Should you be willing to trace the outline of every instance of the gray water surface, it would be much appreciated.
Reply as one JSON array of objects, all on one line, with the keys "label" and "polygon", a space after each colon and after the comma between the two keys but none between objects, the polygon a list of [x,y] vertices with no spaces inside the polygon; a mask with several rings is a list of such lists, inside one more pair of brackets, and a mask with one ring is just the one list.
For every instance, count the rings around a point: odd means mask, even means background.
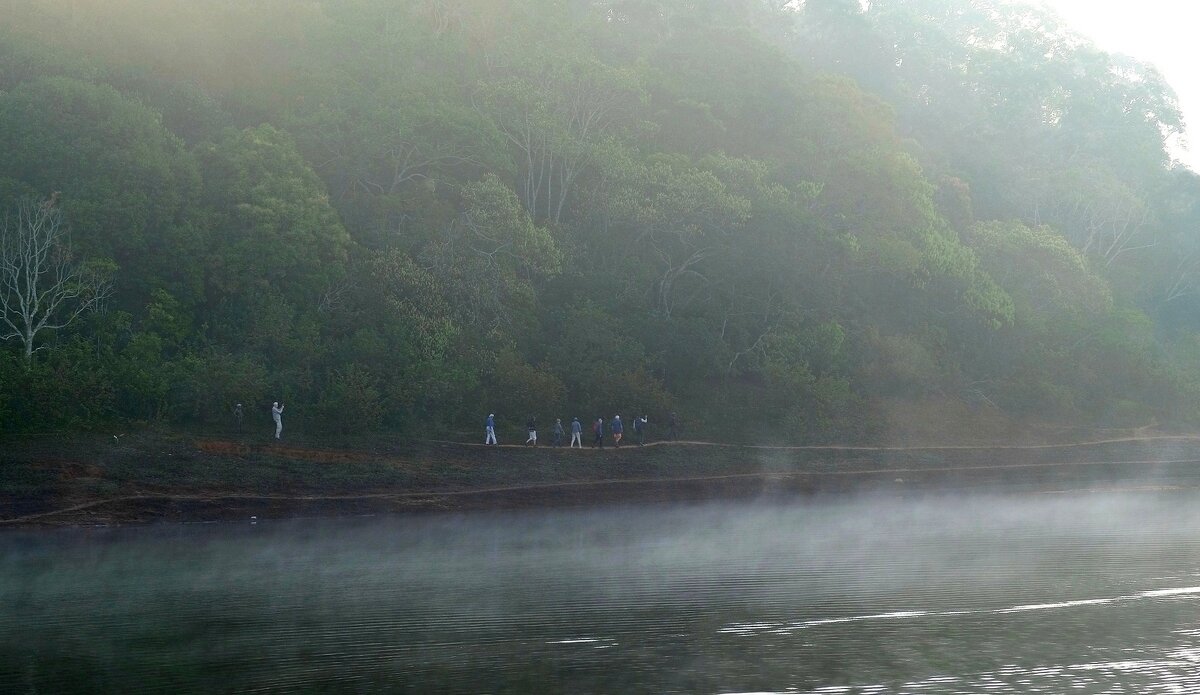
[{"label": "gray water surface", "polygon": [[578,510],[0,533],[0,692],[195,692],[728,693],[1200,693],[1200,498],[1193,493],[1137,492],[1122,494],[841,498],[815,502]]}]

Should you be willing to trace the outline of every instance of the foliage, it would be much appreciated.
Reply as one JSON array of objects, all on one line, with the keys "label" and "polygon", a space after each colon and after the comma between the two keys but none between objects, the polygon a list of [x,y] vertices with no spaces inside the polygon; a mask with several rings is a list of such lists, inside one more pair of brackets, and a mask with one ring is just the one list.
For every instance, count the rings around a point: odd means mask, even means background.
[{"label": "foliage", "polygon": [[317,404],[317,418],[318,428],[345,434],[376,430],[382,422],[383,412],[380,393],[371,374],[364,368],[352,364],[343,370],[335,370],[329,375]]},{"label": "foliage", "polygon": [[38,338],[44,348],[25,363],[14,344],[0,352],[0,428],[35,431],[129,419],[228,425],[234,402],[257,414],[275,399],[288,403],[289,431],[353,433],[377,429],[442,435],[475,428],[483,413],[495,411],[506,425],[640,414],[661,425],[669,412],[716,437],[813,441],[882,431],[884,406],[950,399],[1027,420],[1114,425],[1194,422],[1200,397],[1200,177],[1171,164],[1165,143],[1183,130],[1176,98],[1154,68],[1099,50],[1038,8],[994,0],[813,0],[801,3],[498,0],[473,7],[440,0],[219,3],[154,0],[77,3],[31,0],[8,7],[0,44],[0,206],[55,196],[80,257],[110,271],[115,293],[101,310]]}]

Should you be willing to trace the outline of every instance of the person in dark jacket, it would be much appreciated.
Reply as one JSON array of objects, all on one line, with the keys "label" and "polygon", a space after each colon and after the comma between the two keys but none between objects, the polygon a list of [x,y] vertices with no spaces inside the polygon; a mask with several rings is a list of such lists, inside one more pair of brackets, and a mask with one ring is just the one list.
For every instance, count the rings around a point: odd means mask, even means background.
[{"label": "person in dark jacket", "polygon": [[527,423],[528,438],[525,444],[536,447],[537,443],[537,432],[536,417],[531,416]]},{"label": "person in dark jacket", "polygon": [[648,422],[648,417],[644,415],[639,418],[635,418],[634,423],[634,431],[638,446],[643,446],[644,444],[645,433]]},{"label": "person in dark jacket", "polygon": [[619,415],[616,415],[612,421],[610,428],[614,438],[615,446],[619,448],[623,435],[623,425]]},{"label": "person in dark jacket", "polygon": [[561,419],[557,419],[553,429],[553,447],[561,447],[562,440],[565,432]]},{"label": "person in dark jacket", "polygon": [[604,423],[603,418],[598,418],[593,425],[593,433],[594,435],[593,448],[599,447],[601,450],[603,447]]}]

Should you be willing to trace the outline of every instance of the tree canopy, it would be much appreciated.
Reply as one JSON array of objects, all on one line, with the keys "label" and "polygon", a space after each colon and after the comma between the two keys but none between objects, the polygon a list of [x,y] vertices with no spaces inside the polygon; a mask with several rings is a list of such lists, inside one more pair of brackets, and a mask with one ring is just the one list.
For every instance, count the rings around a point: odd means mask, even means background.
[{"label": "tree canopy", "polygon": [[894,409],[959,408],[1021,420],[1090,425],[1196,424],[1200,395],[1200,177],[1172,162],[1167,143],[1185,128],[1174,94],[1153,67],[1100,50],[1045,11],[998,0],[814,0],[801,3],[497,0],[476,8],[444,0],[309,0],[302,3],[163,0],[9,2],[0,46],[0,209],[53,197],[79,259],[107,269],[113,292],[100,310],[0,352],[0,428],[90,427],[116,419],[206,424],[227,419],[235,401],[254,412],[286,398],[294,429],[346,432],[374,429],[452,433],[475,429],[489,411],[506,422],[669,412],[717,437],[785,441],[886,436]]}]

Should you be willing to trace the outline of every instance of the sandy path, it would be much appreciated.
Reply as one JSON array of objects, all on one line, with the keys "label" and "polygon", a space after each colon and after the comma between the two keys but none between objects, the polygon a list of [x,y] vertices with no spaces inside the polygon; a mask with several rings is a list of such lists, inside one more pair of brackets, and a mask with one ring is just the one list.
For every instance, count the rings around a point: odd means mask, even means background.
[{"label": "sandy path", "polygon": [[[1161,441],[1200,442],[1200,435],[1151,435],[1051,444],[1025,444],[1003,445],[998,444],[956,445],[867,446],[829,445],[800,445],[788,446],[733,444],[691,440],[666,441],[662,440],[650,442],[641,447],[630,441],[619,448],[608,442],[603,450],[618,449],[633,449],[649,447],[679,445],[756,450],[801,451],[940,451],[973,450],[981,451],[994,450],[1040,450],[1060,448],[1073,448],[1124,443]],[[568,447],[554,447],[547,445],[532,447],[521,444],[486,445],[478,443],[443,440],[428,440],[428,443],[478,448],[545,449],[564,449]],[[588,446],[580,451],[598,450]]]},{"label": "sandy path", "polygon": [[[379,499],[396,500],[463,496],[619,485],[710,482],[740,479],[791,479],[795,478],[868,476],[1104,466],[1121,465],[1130,466],[1172,464],[1200,464],[1200,459],[1149,459],[1145,460],[1106,460],[957,466],[897,467],[835,471],[757,472],[700,476],[637,478],[614,478],[548,483],[537,483],[480,488],[392,493],[329,495],[200,494],[196,495],[162,494],[127,495],[93,501],[55,510],[0,520],[0,525],[25,523],[112,504],[139,501],[197,501],[208,502],[241,500],[252,501],[349,501]],[[645,445],[691,445],[754,449],[862,451],[1036,449],[1080,447],[1094,445],[1161,440],[1200,441],[1200,436],[1164,436],[1160,437],[1137,437],[1058,445],[878,447],[805,446],[787,447],[747,446],[700,442],[657,442]],[[517,448],[525,448],[521,445],[499,445]],[[485,447],[481,443],[462,446]]]}]

